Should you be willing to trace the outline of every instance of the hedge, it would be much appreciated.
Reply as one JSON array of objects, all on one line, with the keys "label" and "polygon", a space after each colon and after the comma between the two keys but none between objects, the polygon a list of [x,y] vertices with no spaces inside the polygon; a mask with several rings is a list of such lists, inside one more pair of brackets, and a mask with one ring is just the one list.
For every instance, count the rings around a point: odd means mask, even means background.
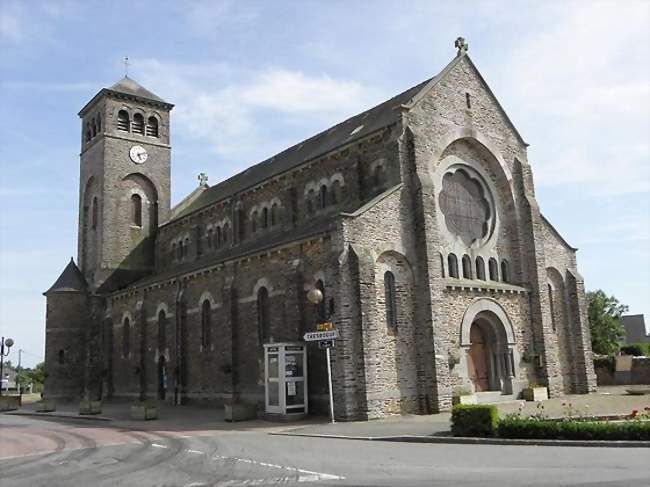
[{"label": "hedge", "polygon": [[507,416],[499,421],[498,428],[498,435],[503,438],[530,439],[596,440],[625,440],[650,441],[650,421],[599,422],[556,420],[543,420],[531,418]]},{"label": "hedge", "polygon": [[621,346],[620,350],[624,353],[628,355],[639,356],[650,356],[650,343],[635,343]]},{"label": "hedge", "polygon": [[452,407],[452,435],[457,436],[478,437],[495,436],[497,431],[498,421],[498,414],[496,406],[492,405],[468,405],[458,404]]}]

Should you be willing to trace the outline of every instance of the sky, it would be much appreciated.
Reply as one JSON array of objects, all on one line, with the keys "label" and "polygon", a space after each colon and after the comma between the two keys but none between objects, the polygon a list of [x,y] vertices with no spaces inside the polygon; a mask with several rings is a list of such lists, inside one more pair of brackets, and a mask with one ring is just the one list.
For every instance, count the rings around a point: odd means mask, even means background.
[{"label": "sky", "polygon": [[197,187],[197,174],[206,172],[211,185],[436,74],[455,56],[454,41],[461,34],[469,43],[469,54],[528,144],[540,209],[570,244],[578,248],[578,264],[588,290],[602,289],[629,306],[629,313],[644,313],[650,322],[650,1],[415,1],[164,1],[26,1],[0,0],[0,335],[13,337],[16,344],[9,358],[16,363],[18,347],[24,350],[23,364],[30,367],[44,358],[45,292],[77,250],[80,123],[76,113],[100,90],[125,75],[124,56],[129,58],[128,75],[177,107],[172,111],[172,204]]}]

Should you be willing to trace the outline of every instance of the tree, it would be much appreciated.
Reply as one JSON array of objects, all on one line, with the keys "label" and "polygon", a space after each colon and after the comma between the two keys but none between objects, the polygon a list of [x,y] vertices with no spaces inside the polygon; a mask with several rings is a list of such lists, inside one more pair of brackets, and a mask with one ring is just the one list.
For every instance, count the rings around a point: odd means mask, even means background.
[{"label": "tree", "polygon": [[39,362],[34,368],[30,370],[29,376],[31,380],[34,384],[43,384],[45,376],[44,366],[44,362]]},{"label": "tree", "polygon": [[613,296],[608,296],[601,290],[593,291],[587,292],[588,308],[588,319],[590,324],[592,348],[593,352],[597,354],[608,355],[616,353],[620,347],[620,342],[625,335],[624,330],[620,324],[620,316],[628,310],[628,306],[622,304]]}]

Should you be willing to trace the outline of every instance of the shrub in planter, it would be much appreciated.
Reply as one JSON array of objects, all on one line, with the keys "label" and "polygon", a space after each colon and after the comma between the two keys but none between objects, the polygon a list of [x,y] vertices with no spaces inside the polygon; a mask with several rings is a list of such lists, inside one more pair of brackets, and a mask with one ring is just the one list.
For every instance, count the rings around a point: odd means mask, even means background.
[{"label": "shrub in planter", "polygon": [[514,415],[509,415],[499,421],[498,430],[499,437],[505,438],[528,439],[552,439],[575,440],[619,440],[650,441],[650,422],[646,421],[602,422],[554,420],[542,420],[534,418],[525,418]]},{"label": "shrub in planter", "polygon": [[452,407],[452,434],[455,436],[476,436],[480,437],[493,436],[496,434],[498,425],[498,414],[496,406],[492,405],[467,405],[459,404]]}]

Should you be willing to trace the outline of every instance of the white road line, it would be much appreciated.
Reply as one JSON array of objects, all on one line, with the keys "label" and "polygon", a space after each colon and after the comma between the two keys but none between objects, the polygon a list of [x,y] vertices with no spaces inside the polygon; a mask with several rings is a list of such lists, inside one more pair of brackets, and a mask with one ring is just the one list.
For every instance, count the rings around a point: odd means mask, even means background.
[{"label": "white road line", "polygon": [[185,449],[185,452],[196,454],[200,454],[202,455],[206,453],[200,451],[189,449]]},{"label": "white road line", "polygon": [[[221,455],[217,455],[212,458],[218,460],[233,460],[237,462],[260,465],[269,468],[281,469],[307,475],[297,477],[297,481],[305,482],[319,480],[342,480],[346,477],[324,473],[311,471],[294,467],[280,465],[261,462],[246,458],[234,457],[230,457]],[[249,485],[247,484],[240,484],[243,485]],[[235,485],[240,485],[238,484],[232,484]]]},{"label": "white road line", "polygon": [[151,446],[154,447],[158,448],[162,448],[166,449],[170,447],[166,446],[166,445],[155,444],[157,443],[152,443]]}]

